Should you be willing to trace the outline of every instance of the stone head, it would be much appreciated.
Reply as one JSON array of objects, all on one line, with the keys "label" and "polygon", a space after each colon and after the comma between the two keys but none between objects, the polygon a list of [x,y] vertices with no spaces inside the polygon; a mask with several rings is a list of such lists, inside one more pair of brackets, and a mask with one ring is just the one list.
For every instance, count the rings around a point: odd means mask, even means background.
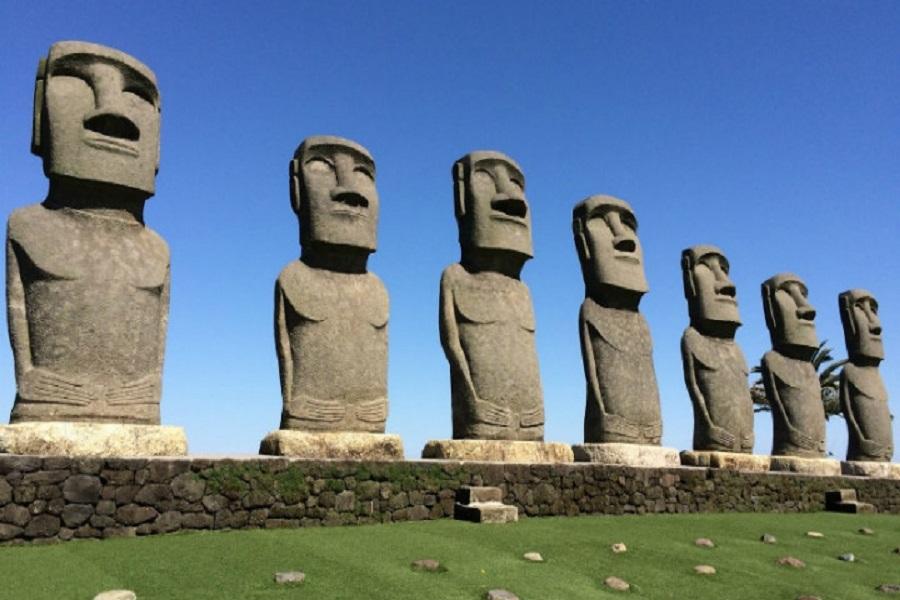
[{"label": "stone head", "polygon": [[718,247],[707,245],[698,245],[683,250],[681,262],[684,286],[684,293],[688,303],[691,322],[695,326],[700,323],[725,323],[737,326],[741,324],[736,297],[736,288],[729,275],[730,267],[727,259]]},{"label": "stone head", "polygon": [[814,321],[816,314],[815,308],[808,302],[808,290],[805,284],[798,276],[788,273],[783,273],[774,276],[764,282],[761,287],[765,317],[773,347],[778,350],[791,349],[814,351],[819,346]]},{"label": "stone head", "polygon": [[290,186],[292,207],[300,219],[301,245],[319,244],[350,247],[370,252],[376,251],[379,199],[375,184],[375,163],[368,150],[356,142],[335,136],[313,136],[305,139],[297,149],[290,164]]},{"label": "stone head", "polygon": [[642,250],[637,234],[637,220],[628,202],[610,196],[596,195],[587,198],[573,208],[573,235],[587,289],[617,289],[640,296],[649,290],[644,272]]},{"label": "stone head", "polygon": [[844,333],[847,350],[851,358],[859,357],[879,361],[884,358],[881,323],[878,314],[878,303],[869,291],[860,289],[852,289],[839,294],[839,307]]},{"label": "stone head", "polygon": [[464,156],[454,163],[452,172],[454,183],[455,211],[459,229],[459,240],[463,250],[499,250],[512,252],[528,258],[533,256],[531,232],[531,218],[529,206],[525,196],[525,179],[522,170],[510,157],[496,151],[475,151]]},{"label": "stone head", "polygon": [[147,198],[155,192],[155,178],[159,165],[160,98],[154,73],[145,65],[127,54],[105,46],[85,42],[63,41],[52,45],[46,58],[40,60],[35,84],[32,141],[32,152],[43,159],[45,175],[52,179],[60,177],[111,184],[145,193]]}]

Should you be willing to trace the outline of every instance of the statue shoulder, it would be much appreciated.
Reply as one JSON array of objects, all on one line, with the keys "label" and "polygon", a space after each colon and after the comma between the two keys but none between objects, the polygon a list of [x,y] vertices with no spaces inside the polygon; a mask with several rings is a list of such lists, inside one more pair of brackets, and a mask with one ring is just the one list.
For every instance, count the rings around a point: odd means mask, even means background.
[{"label": "statue shoulder", "polygon": [[842,373],[842,377],[850,386],[863,395],[876,400],[887,400],[887,392],[877,367],[859,367],[849,362],[844,367]]},{"label": "statue shoulder", "polygon": [[315,321],[321,321],[328,317],[327,303],[322,301],[322,294],[317,292],[317,281],[312,269],[299,260],[294,260],[283,268],[277,279],[277,286],[281,291],[287,302],[295,312],[306,320]]},{"label": "statue shoulder", "polygon": [[631,354],[651,355],[652,351],[652,342],[647,322],[639,312],[635,312],[604,307],[587,297],[582,305],[582,317],[591,329],[609,345],[621,351]]},{"label": "statue shoulder", "polygon": [[368,272],[365,277],[365,302],[364,311],[366,318],[370,324],[377,328],[381,328],[387,324],[389,317],[389,296],[386,288],[382,280],[374,273]]},{"label": "statue shoulder", "polygon": [[21,247],[28,248],[31,244],[60,228],[57,215],[53,211],[46,209],[42,204],[38,203],[16,209],[10,214],[7,224],[7,237]]},{"label": "statue shoulder", "polygon": [[168,244],[162,236],[148,227],[145,227],[142,232],[142,240],[155,257],[161,262],[168,266],[170,259],[170,252]]},{"label": "statue shoulder", "polygon": [[469,273],[458,265],[453,265],[443,272],[442,285],[449,287],[457,313],[463,321],[482,324],[493,323],[515,323],[527,331],[535,331],[535,320],[531,298],[528,288],[522,281],[501,279],[494,275],[479,274],[475,275]]},{"label": "statue shoulder", "polygon": [[804,361],[787,357],[775,350],[770,350],[764,354],[762,361],[764,368],[780,381],[789,387],[800,388],[805,388],[814,380],[818,382],[815,371],[811,363]]}]

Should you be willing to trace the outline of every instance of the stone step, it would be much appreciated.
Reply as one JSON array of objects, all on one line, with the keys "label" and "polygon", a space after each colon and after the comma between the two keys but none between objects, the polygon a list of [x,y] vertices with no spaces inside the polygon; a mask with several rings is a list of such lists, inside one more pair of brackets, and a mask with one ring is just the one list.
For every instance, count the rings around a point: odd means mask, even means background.
[{"label": "stone step", "polygon": [[456,502],[463,504],[469,504],[481,502],[502,502],[503,498],[503,492],[499,487],[477,486],[463,486],[456,490]]},{"label": "stone step", "polygon": [[873,513],[877,512],[875,508],[872,504],[854,500],[850,501],[832,504],[825,509],[834,512],[840,512],[854,514],[869,513]]},{"label": "stone step", "polygon": [[501,523],[514,522],[518,521],[518,509],[514,506],[506,505],[499,502],[477,502],[469,504],[455,503],[454,518],[458,520],[463,520],[478,523]]},{"label": "stone step", "polygon": [[825,498],[826,506],[843,502],[858,501],[856,489],[840,489],[838,490],[825,491]]}]

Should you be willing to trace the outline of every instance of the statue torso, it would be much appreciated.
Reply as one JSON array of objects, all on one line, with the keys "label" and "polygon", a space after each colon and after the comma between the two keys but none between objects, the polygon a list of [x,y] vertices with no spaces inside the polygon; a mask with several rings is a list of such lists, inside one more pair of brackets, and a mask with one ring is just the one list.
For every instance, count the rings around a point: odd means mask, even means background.
[{"label": "statue torso", "polygon": [[850,411],[860,430],[863,440],[859,439],[853,428],[849,427],[850,441],[848,452],[848,460],[889,461],[893,454],[893,440],[892,423],[888,405],[888,395],[877,366],[856,366],[852,362],[845,365],[841,374],[841,384],[843,393],[849,401],[849,406],[843,406],[845,411]]},{"label": "statue torso", "polygon": [[[777,398],[787,416],[786,424],[778,408],[774,405],[772,395],[768,393],[772,409],[774,431],[772,455],[822,456],[825,450],[825,416],[819,380],[811,361],[790,358],[772,349],[763,356],[763,368],[771,373],[776,389]],[[807,438],[808,442],[801,442],[789,435],[789,425]]]}]

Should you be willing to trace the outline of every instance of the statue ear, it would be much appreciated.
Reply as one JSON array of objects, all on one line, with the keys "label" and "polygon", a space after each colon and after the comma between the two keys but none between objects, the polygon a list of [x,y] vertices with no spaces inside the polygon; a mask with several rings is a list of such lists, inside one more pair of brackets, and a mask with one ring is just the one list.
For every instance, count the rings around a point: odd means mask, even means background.
[{"label": "statue ear", "polygon": [[580,217],[575,217],[573,220],[573,228],[574,240],[579,258],[584,262],[587,262],[591,260],[590,250],[589,249],[584,232],[584,223]]},{"label": "statue ear", "polygon": [[693,266],[691,258],[688,252],[686,250],[682,255],[681,263],[683,278],[684,293],[686,298],[690,299],[696,296],[697,292],[694,284],[692,268]]},{"label": "statue ear", "polygon": [[289,180],[291,204],[295,213],[299,215],[301,210],[300,176],[302,175],[300,165],[300,160],[297,158],[293,158],[289,164]]},{"label": "statue ear", "polygon": [[775,309],[773,305],[773,297],[775,292],[768,283],[763,283],[761,287],[764,312],[766,323],[774,340],[776,335],[777,323],[775,316]]},{"label": "statue ear", "polygon": [[465,183],[465,164],[461,161],[454,163],[452,173],[454,184],[454,198],[456,219],[461,219],[465,214],[465,198],[466,194]]},{"label": "statue ear", "polygon": [[41,58],[38,65],[35,82],[33,108],[33,122],[31,146],[31,152],[38,156],[43,156],[42,139],[42,129],[44,113],[44,95],[46,76],[46,70],[47,58]]},{"label": "statue ear", "polygon": [[857,333],[856,328],[856,324],[853,313],[853,304],[850,294],[840,294],[838,299],[839,303],[839,311],[842,323],[846,331],[855,337]]}]

